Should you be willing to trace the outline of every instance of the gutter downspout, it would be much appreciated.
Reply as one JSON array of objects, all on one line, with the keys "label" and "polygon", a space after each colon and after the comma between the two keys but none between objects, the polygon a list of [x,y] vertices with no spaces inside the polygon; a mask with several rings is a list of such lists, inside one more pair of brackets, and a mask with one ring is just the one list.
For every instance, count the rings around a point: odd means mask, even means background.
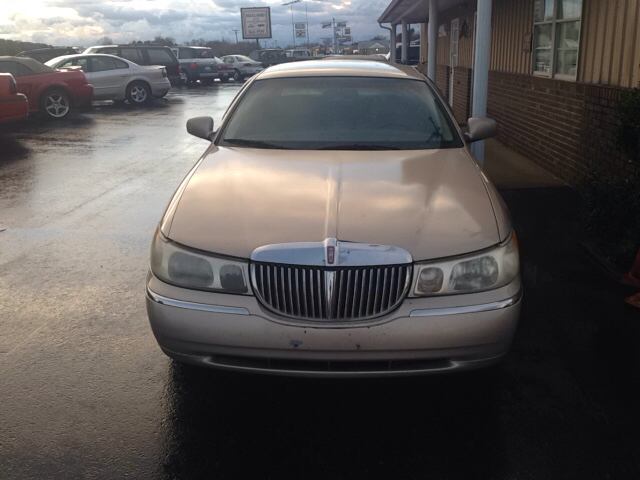
[{"label": "gutter downspout", "polygon": [[383,26],[380,22],[379,24],[380,28],[386,29],[389,31],[390,39],[389,46],[390,44],[390,53],[389,58],[390,62],[395,63],[395,49],[392,48],[392,44],[393,46],[395,42],[394,35],[395,37],[394,32],[392,28]]}]

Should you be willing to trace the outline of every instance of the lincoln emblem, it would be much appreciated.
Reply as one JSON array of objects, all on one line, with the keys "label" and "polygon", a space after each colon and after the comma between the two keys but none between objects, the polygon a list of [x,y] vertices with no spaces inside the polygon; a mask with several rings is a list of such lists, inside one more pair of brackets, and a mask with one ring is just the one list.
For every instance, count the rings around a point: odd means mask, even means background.
[{"label": "lincoln emblem", "polygon": [[335,260],[335,247],[333,246],[328,246],[327,249],[327,262],[329,265],[333,265]]}]

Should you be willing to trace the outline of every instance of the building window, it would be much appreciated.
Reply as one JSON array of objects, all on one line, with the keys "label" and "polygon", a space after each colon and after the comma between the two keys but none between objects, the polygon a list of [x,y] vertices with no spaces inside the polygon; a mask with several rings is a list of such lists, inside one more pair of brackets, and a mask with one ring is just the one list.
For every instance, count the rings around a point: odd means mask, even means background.
[{"label": "building window", "polygon": [[582,9],[582,0],[534,0],[534,33],[533,70],[534,74],[576,80],[580,37],[580,33]]}]

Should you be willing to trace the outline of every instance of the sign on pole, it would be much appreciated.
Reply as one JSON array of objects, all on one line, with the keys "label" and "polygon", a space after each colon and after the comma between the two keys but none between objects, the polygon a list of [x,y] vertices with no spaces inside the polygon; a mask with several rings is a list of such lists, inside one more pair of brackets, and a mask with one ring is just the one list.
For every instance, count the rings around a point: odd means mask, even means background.
[{"label": "sign on pole", "polygon": [[271,28],[270,7],[258,7],[254,8],[241,8],[242,29],[243,39],[250,39],[271,38]]}]

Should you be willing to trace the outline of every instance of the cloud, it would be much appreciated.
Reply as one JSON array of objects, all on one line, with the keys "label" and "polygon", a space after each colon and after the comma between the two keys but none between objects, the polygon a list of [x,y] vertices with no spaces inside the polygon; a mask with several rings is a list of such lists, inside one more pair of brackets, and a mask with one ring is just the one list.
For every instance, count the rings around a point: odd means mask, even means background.
[{"label": "cloud", "polygon": [[[195,38],[210,40],[235,38],[234,29],[241,29],[240,8],[269,5],[271,10],[273,41],[283,46],[292,42],[293,33],[292,22],[308,22],[310,41],[315,42],[332,35],[331,29],[321,29],[321,23],[334,20],[347,21],[355,40],[366,40],[380,34],[387,35],[377,24],[377,18],[389,4],[390,0],[352,0],[348,6],[343,0],[327,1],[307,1],[284,6],[277,0],[189,0],[112,0],[108,2],[101,0],[41,0],[42,8],[34,8],[32,1],[28,10],[21,5],[21,0],[1,0],[4,7],[9,4],[4,21],[0,26],[0,36],[16,40],[39,41],[55,45],[76,44],[93,45],[103,36],[108,36],[117,42],[152,39],[156,36],[171,37],[182,43]],[[333,5],[343,5],[341,10],[334,9]]]}]

